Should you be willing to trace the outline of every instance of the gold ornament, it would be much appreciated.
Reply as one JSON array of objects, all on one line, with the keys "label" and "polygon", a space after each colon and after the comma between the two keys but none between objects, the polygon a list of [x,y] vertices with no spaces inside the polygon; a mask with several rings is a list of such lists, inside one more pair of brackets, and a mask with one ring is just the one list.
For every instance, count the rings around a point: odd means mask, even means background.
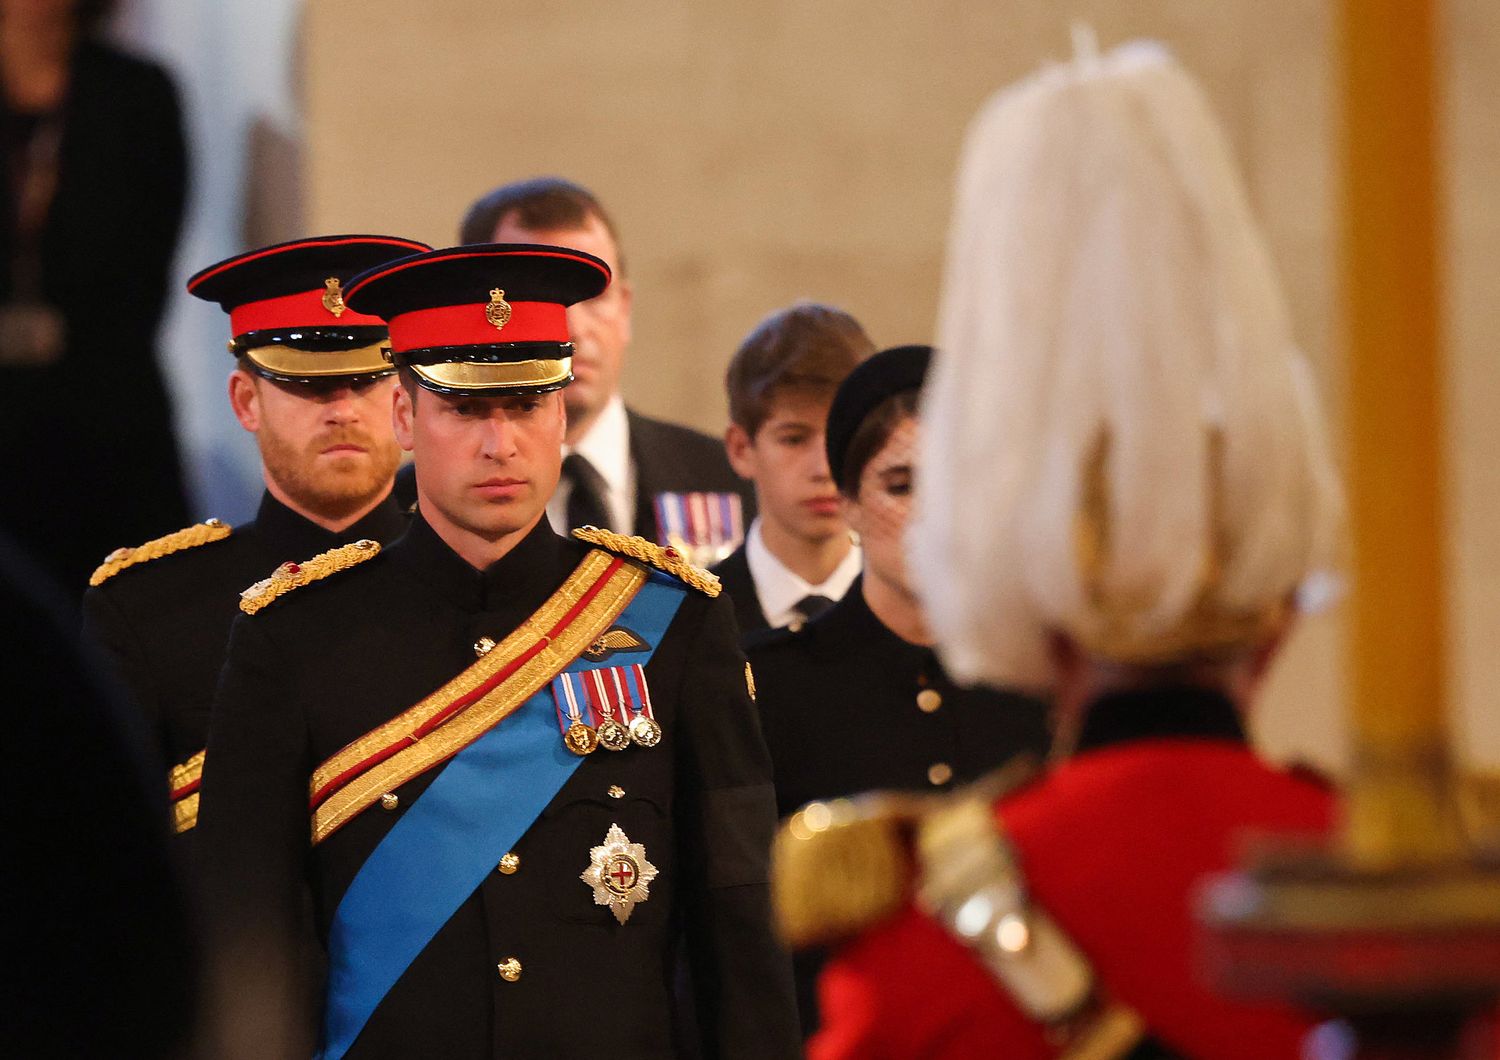
[{"label": "gold ornament", "polygon": [[638,536],[624,535],[590,526],[572,530],[573,537],[608,551],[648,564],[673,576],[708,596],[716,597],[720,594],[722,586],[717,576],[706,570],[689,563],[677,549],[658,545]]},{"label": "gold ornament", "polygon": [[510,320],[512,315],[512,306],[505,300],[503,289],[496,288],[491,290],[489,303],[485,309],[486,320],[498,330],[503,330]]},{"label": "gold ornament", "polygon": [[592,848],[590,852],[591,864],[579,878],[594,889],[594,904],[609,907],[618,923],[624,925],[637,905],[649,898],[649,885],[657,876],[659,870],[647,860],[643,845],[631,842],[618,824],[612,824],[602,845]]},{"label": "gold ornament", "polygon": [[174,553],[224,539],[230,536],[233,529],[217,518],[210,518],[204,522],[146,542],[137,547],[117,549],[108,555],[103,563],[94,571],[89,580],[90,586],[97,586],[127,568]]},{"label": "gold ornament", "polygon": [[337,277],[330,277],[325,280],[325,290],[322,296],[322,306],[336,318],[341,317],[347,308],[343,299],[340,281]]},{"label": "gold ornament", "polygon": [[327,551],[301,563],[291,562],[283,563],[267,578],[255,583],[241,593],[240,610],[245,613],[253,615],[290,591],[328,577],[371,559],[380,552],[380,545],[372,539],[362,539],[353,543]]}]

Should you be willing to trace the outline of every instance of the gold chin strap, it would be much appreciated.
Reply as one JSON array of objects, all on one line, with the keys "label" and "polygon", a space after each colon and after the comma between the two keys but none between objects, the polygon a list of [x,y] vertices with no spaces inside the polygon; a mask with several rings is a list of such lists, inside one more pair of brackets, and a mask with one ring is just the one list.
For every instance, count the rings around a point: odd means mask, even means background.
[{"label": "gold chin strap", "polygon": [[411,370],[422,380],[437,386],[472,391],[554,387],[565,384],[571,377],[571,356],[559,359],[537,359],[514,362],[471,362],[463,361],[411,366]]},{"label": "gold chin strap", "polygon": [[389,340],[383,340],[377,343],[355,349],[313,352],[280,345],[259,347],[244,352],[243,356],[262,369],[278,375],[312,378],[365,375],[393,370],[393,365],[385,356]]}]

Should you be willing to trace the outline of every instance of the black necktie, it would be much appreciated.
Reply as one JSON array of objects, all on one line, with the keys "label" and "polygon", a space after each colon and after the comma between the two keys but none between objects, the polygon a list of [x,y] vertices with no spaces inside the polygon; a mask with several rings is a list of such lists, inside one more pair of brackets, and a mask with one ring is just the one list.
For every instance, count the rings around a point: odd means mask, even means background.
[{"label": "black necktie", "polygon": [[571,453],[564,458],[562,468],[563,478],[571,484],[567,505],[567,518],[570,528],[593,526],[603,529],[612,529],[605,498],[607,487],[602,476],[586,458],[577,453]]},{"label": "black necktie", "polygon": [[794,605],[794,609],[802,615],[805,621],[809,621],[821,614],[834,604],[834,600],[818,594],[811,594],[801,599]]}]

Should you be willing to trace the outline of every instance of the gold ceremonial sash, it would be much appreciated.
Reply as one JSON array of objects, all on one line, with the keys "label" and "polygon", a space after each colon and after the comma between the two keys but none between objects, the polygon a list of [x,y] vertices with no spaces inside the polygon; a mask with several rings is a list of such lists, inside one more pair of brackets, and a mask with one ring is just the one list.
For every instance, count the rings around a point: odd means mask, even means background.
[{"label": "gold ceremonial sash", "polygon": [[546,685],[609,629],[648,578],[645,570],[603,551],[591,551],[553,596],[485,656],[409,709],[343,748],[314,771],[310,785],[313,844],[317,844],[393,789],[447,760],[503,720]]},{"label": "gold ceremonial sash", "polygon": [[200,751],[184,762],[172,768],[169,773],[169,795],[172,807],[174,833],[182,833],[195,827],[199,802],[199,789],[205,755],[205,751]]}]

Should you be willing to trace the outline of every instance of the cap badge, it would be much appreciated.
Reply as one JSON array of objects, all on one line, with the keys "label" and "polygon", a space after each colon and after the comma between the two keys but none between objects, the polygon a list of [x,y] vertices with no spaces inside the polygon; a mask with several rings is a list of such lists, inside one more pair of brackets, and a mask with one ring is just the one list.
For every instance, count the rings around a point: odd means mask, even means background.
[{"label": "cap badge", "polygon": [[636,905],[649,898],[649,886],[659,872],[647,859],[643,845],[631,842],[618,824],[612,824],[602,845],[594,847],[590,852],[590,867],[579,877],[594,890],[594,901],[596,905],[609,907],[618,922],[624,925]]},{"label": "cap badge", "polygon": [[336,317],[340,317],[346,309],[341,289],[340,280],[336,277],[330,277],[325,280],[325,291],[322,296],[322,304],[326,310]]},{"label": "cap badge", "polygon": [[490,299],[485,311],[486,320],[498,330],[502,330],[510,320],[512,315],[512,306],[505,300],[503,289],[495,288],[490,291]]}]

